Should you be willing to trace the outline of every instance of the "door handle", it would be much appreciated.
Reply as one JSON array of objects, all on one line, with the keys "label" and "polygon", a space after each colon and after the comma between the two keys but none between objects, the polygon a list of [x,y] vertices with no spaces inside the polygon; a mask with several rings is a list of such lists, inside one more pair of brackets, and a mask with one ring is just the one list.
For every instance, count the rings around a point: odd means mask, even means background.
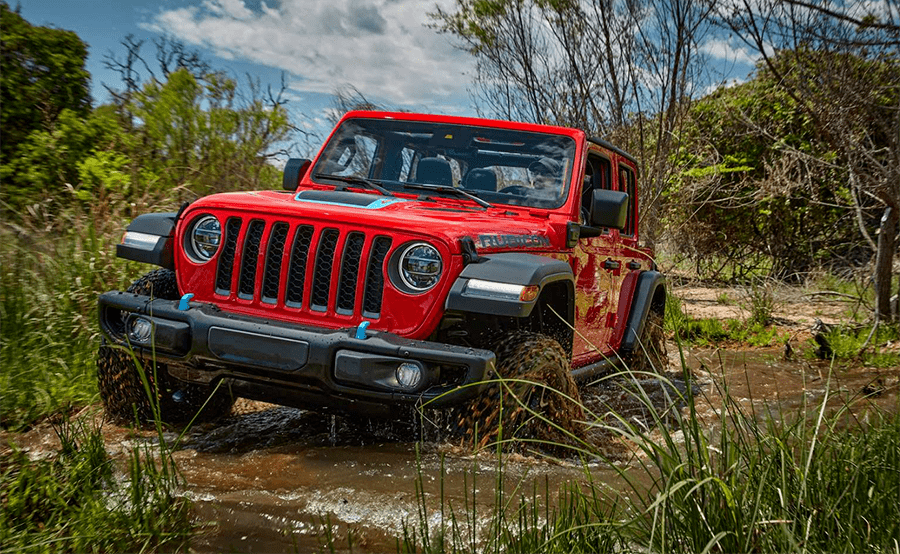
[{"label": "door handle", "polygon": [[621,267],[621,263],[613,260],[607,259],[607,260],[603,262],[603,268],[607,270],[616,270],[620,268]]}]

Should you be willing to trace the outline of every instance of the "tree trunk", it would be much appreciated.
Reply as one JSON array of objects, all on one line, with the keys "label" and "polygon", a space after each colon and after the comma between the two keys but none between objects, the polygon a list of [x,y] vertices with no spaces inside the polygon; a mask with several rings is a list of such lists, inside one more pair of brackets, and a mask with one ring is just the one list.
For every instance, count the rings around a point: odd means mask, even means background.
[{"label": "tree trunk", "polygon": [[875,270],[876,314],[881,321],[891,321],[893,317],[890,300],[891,292],[893,260],[896,248],[895,238],[897,233],[898,221],[900,213],[896,207],[889,206],[885,210],[881,223],[878,237]]}]

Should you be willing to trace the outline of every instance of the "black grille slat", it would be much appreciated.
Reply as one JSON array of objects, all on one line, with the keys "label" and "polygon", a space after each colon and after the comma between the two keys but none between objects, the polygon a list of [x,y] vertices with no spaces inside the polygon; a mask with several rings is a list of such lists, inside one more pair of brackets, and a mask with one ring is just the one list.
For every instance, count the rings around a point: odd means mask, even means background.
[{"label": "black grille slat", "polygon": [[336,309],[339,314],[352,315],[354,310],[358,279],[363,247],[365,242],[365,234],[358,232],[348,233],[344,247],[341,265]]},{"label": "black grille slat", "polygon": [[297,228],[295,233],[291,255],[285,299],[286,305],[299,308],[302,304],[305,282],[305,277],[309,252],[314,230],[312,226],[306,225],[302,225]]},{"label": "black grille slat", "polygon": [[331,228],[323,230],[319,239],[311,289],[310,308],[317,311],[327,311],[331,288],[331,279],[334,262],[334,257],[339,236],[339,230]]},{"label": "black grille slat", "polygon": [[256,277],[257,265],[259,257],[259,248],[265,226],[265,222],[261,220],[252,220],[245,236],[239,280],[238,293],[239,297],[245,299],[252,299],[254,294]]},{"label": "black grille slat", "polygon": [[216,294],[229,295],[231,291],[231,284],[233,272],[233,268],[238,236],[240,232],[242,220],[238,218],[229,218],[226,223],[225,230],[225,238],[221,255],[218,262],[216,282]]},{"label": "black grille slat", "polygon": [[383,292],[386,282],[384,267],[392,245],[391,237],[370,235],[361,229],[341,229],[305,223],[295,224],[284,221],[230,217],[226,221],[215,273],[215,293],[224,296],[235,295],[242,300],[250,300],[271,305],[373,319],[380,318],[383,305]]},{"label": "black grille slat", "polygon": [[268,244],[264,273],[262,289],[261,300],[268,303],[277,303],[284,246],[288,232],[289,227],[287,223],[279,222],[273,225]]},{"label": "black grille slat", "polygon": [[380,317],[384,284],[383,265],[392,243],[392,238],[381,236],[375,238],[370,251],[365,284],[363,303],[363,315],[372,318]]}]

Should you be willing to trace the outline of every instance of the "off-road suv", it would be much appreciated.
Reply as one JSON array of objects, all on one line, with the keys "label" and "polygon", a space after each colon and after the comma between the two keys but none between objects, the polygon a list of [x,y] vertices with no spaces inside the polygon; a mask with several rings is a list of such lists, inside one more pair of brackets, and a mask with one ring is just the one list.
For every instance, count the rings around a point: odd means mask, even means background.
[{"label": "off-road suv", "polygon": [[[106,340],[99,353],[99,388],[108,413],[117,419],[153,418],[136,359],[157,393],[163,420],[175,422],[192,416],[216,389],[204,411],[209,417],[223,414],[237,396],[325,411],[388,417],[422,403],[457,414],[455,426],[468,433],[478,424],[485,434],[500,423],[492,408],[501,398],[499,387],[482,384],[497,375],[538,382],[566,395],[535,395],[536,386],[525,384],[510,388],[519,407],[536,406],[567,427],[578,416],[576,384],[621,363],[660,363],[660,328],[665,302],[665,282],[647,250],[639,247],[636,160],[618,148],[575,129],[479,119],[402,113],[350,112],[343,117],[314,161],[291,159],[283,172],[283,190],[213,194],[172,213],[142,214],[128,226],[117,256],[160,266],[123,291],[107,292],[99,298],[100,325]],[[509,418],[528,410],[509,409]]]}]

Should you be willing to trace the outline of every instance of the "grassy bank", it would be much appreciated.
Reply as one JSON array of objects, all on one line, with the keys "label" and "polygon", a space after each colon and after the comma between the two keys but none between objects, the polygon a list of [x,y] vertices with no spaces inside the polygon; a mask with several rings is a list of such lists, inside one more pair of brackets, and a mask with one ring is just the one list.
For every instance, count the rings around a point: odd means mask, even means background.
[{"label": "grassy bank", "polygon": [[83,420],[65,421],[54,427],[62,447],[51,457],[34,460],[15,448],[0,457],[0,552],[54,553],[59,552],[121,552],[172,551],[185,544],[192,530],[189,503],[175,494],[180,480],[163,444],[135,446],[129,452],[124,480],[116,478],[111,458],[106,451],[100,429],[88,425]]},{"label": "grassy bank", "polygon": [[53,220],[44,228],[37,226],[0,227],[0,321],[0,426],[9,431],[21,431],[50,416],[61,444],[60,450],[47,458],[34,459],[11,444],[0,445],[0,516],[0,552],[110,552],[173,551],[186,542],[192,530],[189,503],[176,495],[179,479],[162,437],[150,444],[135,446],[128,453],[122,477],[104,447],[101,431],[86,419],[70,419],[73,408],[97,403],[96,355],[99,338],[96,320],[96,294],[108,289],[123,288],[141,268],[114,258],[114,248],[123,227],[120,218],[97,218],[75,213],[71,218]]},{"label": "grassy bank", "polygon": [[13,430],[20,429],[43,417],[68,411],[72,406],[83,406],[97,401],[95,358],[99,337],[96,313],[97,294],[106,290],[124,288],[143,269],[137,264],[115,258],[115,244],[119,241],[126,218],[120,213],[90,213],[74,212],[65,216],[33,220],[28,224],[0,226],[0,300],[0,368],[0,426]]}]

